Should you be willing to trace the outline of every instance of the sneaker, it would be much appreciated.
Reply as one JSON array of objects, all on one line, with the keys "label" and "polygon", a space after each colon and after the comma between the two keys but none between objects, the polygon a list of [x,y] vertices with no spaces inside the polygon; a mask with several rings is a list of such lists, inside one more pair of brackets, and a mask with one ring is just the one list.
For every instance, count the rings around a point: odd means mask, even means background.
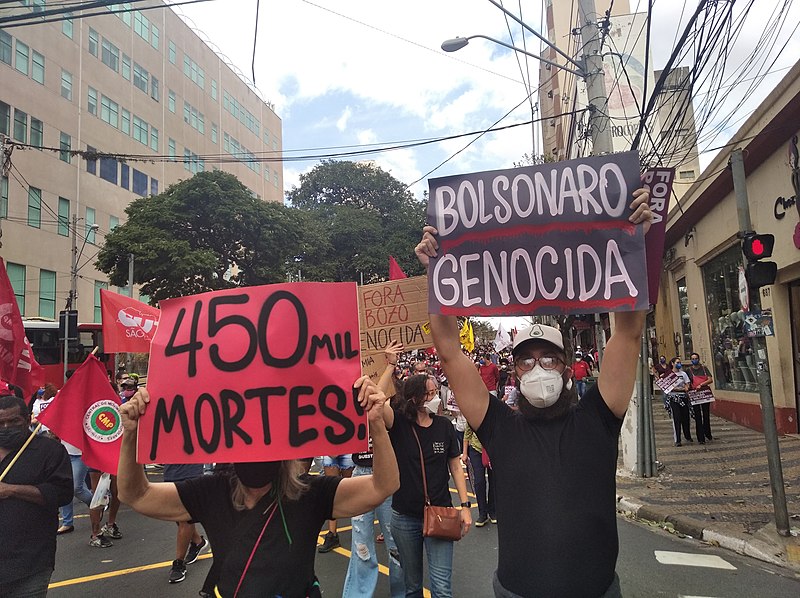
[{"label": "sneaker", "polygon": [[323,544],[318,547],[318,553],[327,553],[340,546],[338,534],[334,534],[330,532],[327,532]]},{"label": "sneaker", "polygon": [[484,515],[485,516],[480,516],[474,523],[475,527],[482,527],[486,525],[489,521],[488,517]]},{"label": "sneaker", "polygon": [[492,524],[497,524],[497,520],[495,516],[493,515],[489,515],[489,519]]},{"label": "sneaker", "polygon": [[90,539],[89,545],[93,547],[97,547],[104,548],[110,547],[114,544],[108,539],[101,534]]},{"label": "sneaker", "polygon": [[208,543],[205,538],[201,535],[201,542],[197,544],[191,541],[189,546],[185,560],[186,566],[195,562],[202,551],[208,547]]},{"label": "sneaker", "polygon": [[173,561],[168,580],[170,584],[180,583],[185,579],[186,575],[186,565],[184,561],[179,559]]},{"label": "sneaker", "polygon": [[101,529],[101,535],[115,539],[121,539],[123,536],[116,523],[111,524],[105,524]]}]

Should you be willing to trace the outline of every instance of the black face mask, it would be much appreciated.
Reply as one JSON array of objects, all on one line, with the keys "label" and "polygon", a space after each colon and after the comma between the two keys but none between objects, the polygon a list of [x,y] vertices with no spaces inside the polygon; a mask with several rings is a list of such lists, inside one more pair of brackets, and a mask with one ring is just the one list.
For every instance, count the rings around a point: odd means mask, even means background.
[{"label": "black face mask", "polygon": [[19,448],[23,443],[29,432],[28,428],[24,426],[12,427],[0,428],[0,448],[11,450]]},{"label": "black face mask", "polygon": [[234,463],[234,470],[237,476],[243,485],[249,488],[262,488],[268,484],[276,480],[280,471],[281,461],[273,461],[269,462],[239,463]]}]

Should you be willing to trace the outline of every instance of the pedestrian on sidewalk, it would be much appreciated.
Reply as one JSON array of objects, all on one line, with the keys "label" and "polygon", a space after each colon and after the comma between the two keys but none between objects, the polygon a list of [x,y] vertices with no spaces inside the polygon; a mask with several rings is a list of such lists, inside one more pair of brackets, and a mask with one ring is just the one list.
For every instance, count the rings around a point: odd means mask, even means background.
[{"label": "pedestrian on sidewalk", "polygon": [[672,415],[674,432],[674,443],[676,447],[682,447],[681,436],[682,431],[686,442],[693,442],[690,429],[690,420],[688,390],[690,389],[691,380],[687,372],[683,370],[682,360],[678,357],[675,357],[670,360],[670,365],[674,373],[679,377],[680,381],[669,394],[670,410]]},{"label": "pedestrian on sidewalk", "polygon": [[[691,388],[695,390],[709,389],[713,381],[713,378],[711,373],[705,365],[701,363],[699,353],[693,352],[690,357],[691,359],[691,364],[688,368],[688,373],[691,379]],[[714,439],[711,432],[710,417],[710,403],[703,403],[692,407],[695,420],[696,434],[699,443],[704,445],[706,440],[710,441]]]}]

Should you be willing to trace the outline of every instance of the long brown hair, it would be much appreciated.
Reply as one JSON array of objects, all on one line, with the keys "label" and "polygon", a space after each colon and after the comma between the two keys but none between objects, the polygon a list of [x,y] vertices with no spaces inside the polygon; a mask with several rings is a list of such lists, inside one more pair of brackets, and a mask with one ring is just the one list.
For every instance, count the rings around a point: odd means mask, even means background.
[{"label": "long brown hair", "polygon": [[397,411],[411,421],[416,421],[417,413],[427,394],[427,383],[430,376],[425,373],[410,376],[405,380],[401,390],[398,395],[402,399],[398,402]]}]

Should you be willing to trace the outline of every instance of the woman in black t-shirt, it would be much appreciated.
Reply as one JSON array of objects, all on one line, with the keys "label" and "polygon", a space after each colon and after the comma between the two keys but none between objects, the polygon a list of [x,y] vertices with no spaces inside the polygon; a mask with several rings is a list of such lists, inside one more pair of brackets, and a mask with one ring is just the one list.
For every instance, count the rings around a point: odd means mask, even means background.
[{"label": "woman in black t-shirt", "polygon": [[[431,593],[434,598],[451,597],[453,542],[429,537],[422,537],[423,509],[425,502],[420,454],[424,457],[427,488],[431,504],[439,506],[452,506],[449,479],[451,473],[461,501],[462,534],[466,534],[472,522],[463,470],[460,461],[460,446],[452,425],[448,419],[434,414],[438,405],[438,389],[434,378],[426,374],[409,376],[396,398],[394,410],[387,401],[384,405],[384,419],[398,462],[401,483],[392,500],[392,533],[399,552],[402,565],[407,597],[422,596],[423,578],[423,550],[427,554]],[[402,350],[401,345],[386,350],[391,365],[392,350]],[[381,379],[381,389],[386,377]]]}]

